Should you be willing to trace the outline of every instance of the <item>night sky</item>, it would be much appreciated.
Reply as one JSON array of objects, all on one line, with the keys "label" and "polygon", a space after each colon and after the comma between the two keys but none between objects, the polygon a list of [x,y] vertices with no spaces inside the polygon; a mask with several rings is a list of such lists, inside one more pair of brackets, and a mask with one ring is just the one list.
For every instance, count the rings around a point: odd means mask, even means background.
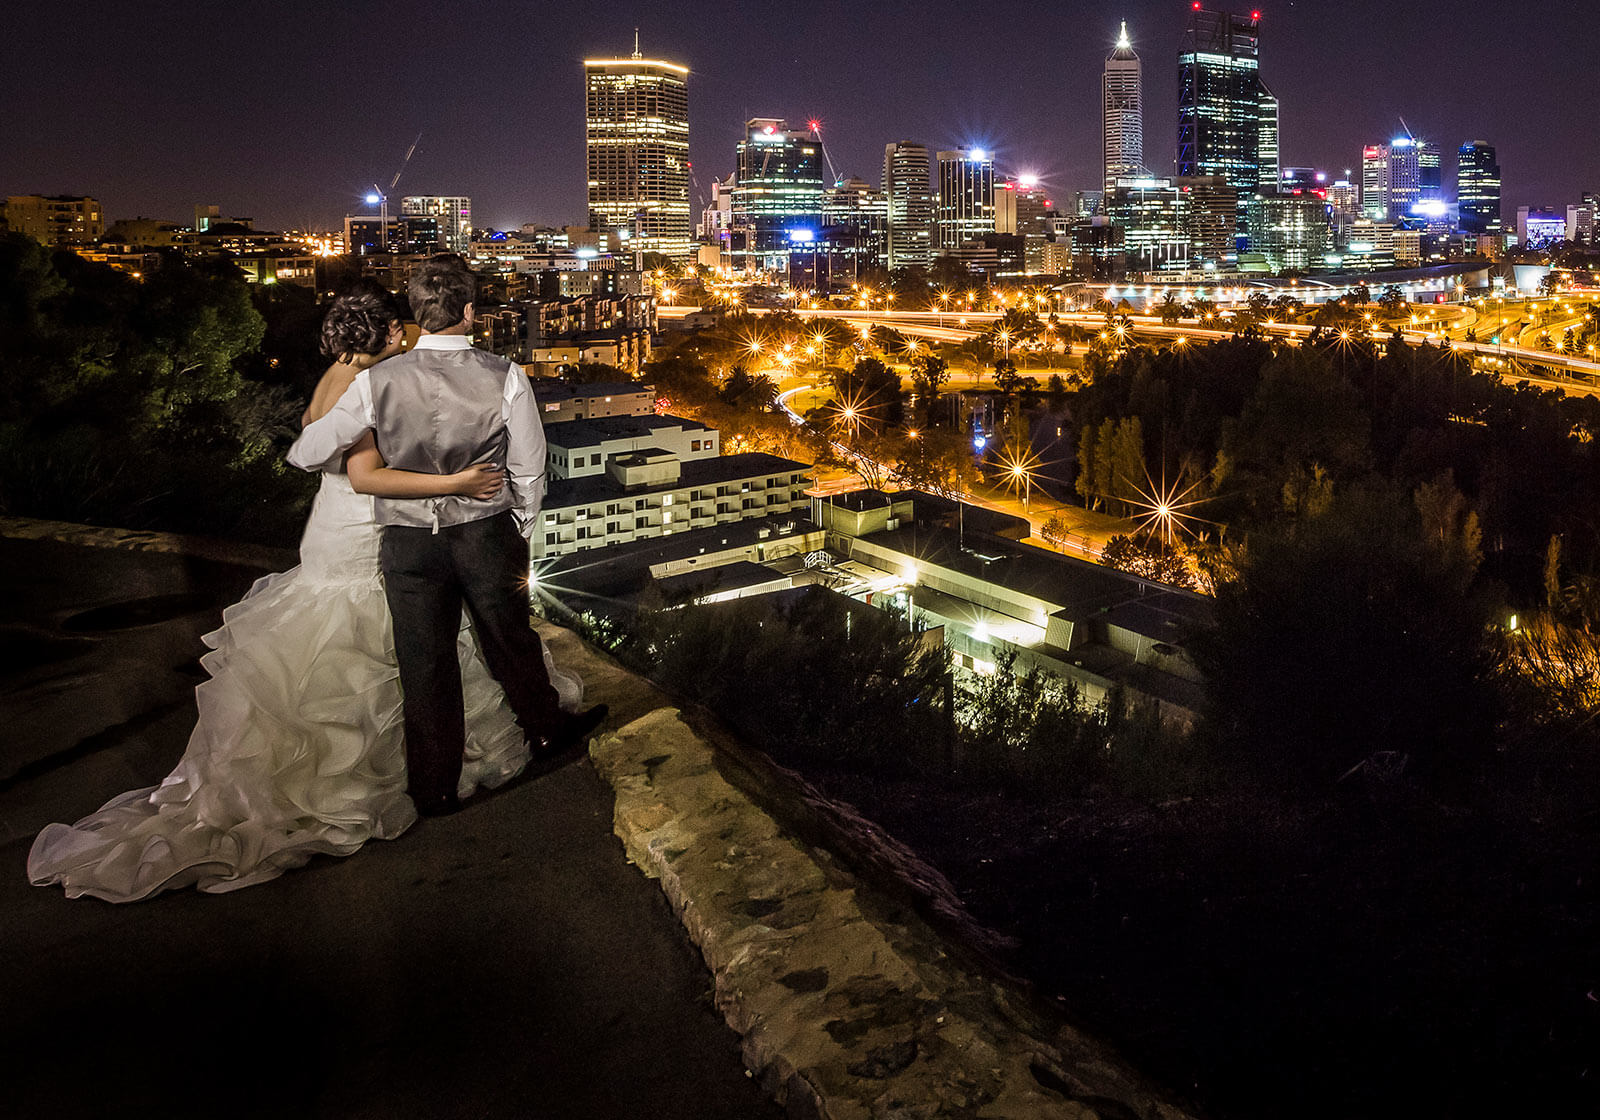
[{"label": "night sky", "polygon": [[[583,57],[630,54],[635,23],[645,53],[688,64],[696,211],[714,176],[726,176],[747,116],[819,117],[835,168],[878,183],[886,140],[994,148],[1001,172],[1036,171],[1065,205],[1068,194],[1098,181],[1100,67],[1123,17],[1145,66],[1145,161],[1159,174],[1173,171],[1177,56],[1188,0],[1028,3],[1005,0],[923,0],[919,3],[699,2],[263,0],[260,4],[12,0],[0,46],[0,192],[94,194],[112,218],[142,216],[189,222],[197,201],[257,219],[258,228],[334,228],[375,180],[386,185],[418,132],[423,142],[395,193],[470,194],[477,225],[584,223]],[[1418,0],[1262,0],[1262,75],[1282,101],[1282,163],[1338,171],[1359,165],[1360,145],[1397,133],[1402,115],[1416,134],[1441,142],[1448,190],[1459,143],[1480,138],[1498,146],[1506,205],[1566,205],[1600,184],[1593,69],[1600,54],[1600,19],[1591,0]]]}]

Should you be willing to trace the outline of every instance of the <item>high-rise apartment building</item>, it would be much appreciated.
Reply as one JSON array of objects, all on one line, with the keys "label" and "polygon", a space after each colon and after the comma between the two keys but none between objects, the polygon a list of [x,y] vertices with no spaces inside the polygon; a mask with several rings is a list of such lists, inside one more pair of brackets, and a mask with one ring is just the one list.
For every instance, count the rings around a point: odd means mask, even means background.
[{"label": "high-rise apartment building", "polygon": [[433,218],[437,223],[439,239],[446,251],[464,254],[470,253],[472,236],[471,199],[463,196],[405,196],[402,200],[401,215],[410,218]]},{"label": "high-rise apartment building", "polygon": [[937,247],[942,252],[952,252],[995,231],[994,172],[993,155],[983,149],[956,149],[938,152],[939,176],[939,192],[937,214]]},{"label": "high-rise apartment building", "polygon": [[894,269],[931,264],[934,247],[935,198],[931,184],[931,160],[927,145],[910,141],[900,141],[886,144],[882,185],[888,204],[888,244],[889,268]]},{"label": "high-rise apartment building", "polygon": [[1457,190],[1459,205],[1459,226],[1462,231],[1478,235],[1498,234],[1504,231],[1501,213],[1501,175],[1495,147],[1483,141],[1469,141],[1458,148]]},{"label": "high-rise apartment building", "polygon": [[1102,82],[1103,186],[1108,193],[1118,178],[1136,177],[1141,174],[1143,165],[1142,68],[1138,55],[1133,51],[1124,20],[1115,48],[1105,61]]},{"label": "high-rise apartment building", "polygon": [[733,225],[744,232],[744,251],[734,248],[735,264],[764,269],[786,269],[792,247],[806,245],[815,239],[822,222],[824,186],[820,137],[810,130],[789,130],[785,119],[757,117],[746,122],[745,137],[736,147],[737,178],[733,198]]},{"label": "high-rise apartment building", "polygon": [[1181,178],[1220,175],[1240,192],[1241,201],[1266,185],[1275,190],[1278,158],[1277,101],[1262,82],[1259,70],[1259,13],[1246,16],[1206,10],[1197,3],[1191,12],[1179,57],[1178,173]]},{"label": "high-rise apartment building", "polygon": [[46,245],[61,246],[92,243],[101,237],[104,229],[103,209],[97,199],[83,196],[33,196],[8,196],[3,207],[6,224],[11,231],[28,236]]},{"label": "high-rise apartment building", "polygon": [[642,57],[637,42],[630,59],[586,59],[586,130],[589,227],[627,236],[634,251],[659,253],[686,262],[690,256],[688,68],[670,62]]}]

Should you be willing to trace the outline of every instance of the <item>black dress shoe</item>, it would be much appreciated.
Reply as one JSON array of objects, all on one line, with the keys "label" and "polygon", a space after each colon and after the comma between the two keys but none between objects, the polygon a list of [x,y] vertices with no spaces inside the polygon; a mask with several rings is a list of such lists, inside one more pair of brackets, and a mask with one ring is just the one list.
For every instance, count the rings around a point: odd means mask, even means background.
[{"label": "black dress shoe", "polygon": [[540,753],[559,753],[585,742],[604,721],[609,713],[609,705],[601,703],[581,712],[565,715],[540,737]]},{"label": "black dress shoe", "polygon": [[462,803],[454,793],[448,795],[424,798],[412,797],[419,816],[428,817],[437,817],[449,815],[461,811]]}]

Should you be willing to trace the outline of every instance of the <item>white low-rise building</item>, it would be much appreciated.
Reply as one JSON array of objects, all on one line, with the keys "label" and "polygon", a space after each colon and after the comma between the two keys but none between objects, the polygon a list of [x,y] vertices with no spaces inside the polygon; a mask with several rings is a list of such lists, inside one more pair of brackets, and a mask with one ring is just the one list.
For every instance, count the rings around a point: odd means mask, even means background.
[{"label": "white low-rise building", "polygon": [[602,474],[552,480],[544,505],[539,528],[532,538],[532,556],[538,559],[795,511],[804,514],[808,509],[809,465],[760,452],[685,461],[667,450],[649,449],[610,456]]},{"label": "white low-rise building", "polygon": [[545,432],[549,448],[549,470],[552,479],[580,478],[603,474],[607,463],[617,455],[648,451],[666,451],[686,462],[717,457],[720,452],[720,432],[697,421],[669,415],[633,416],[629,415],[576,420],[546,425]]}]

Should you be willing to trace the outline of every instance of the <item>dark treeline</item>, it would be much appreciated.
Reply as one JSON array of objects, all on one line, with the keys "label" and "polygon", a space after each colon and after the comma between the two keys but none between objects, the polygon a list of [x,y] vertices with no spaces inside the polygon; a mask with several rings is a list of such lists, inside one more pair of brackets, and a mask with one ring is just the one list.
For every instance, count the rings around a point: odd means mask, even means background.
[{"label": "dark treeline", "polygon": [[173,255],[140,279],[65,252],[54,252],[20,235],[0,235],[0,509],[6,513],[116,526],[202,533],[290,545],[299,531],[315,480],[284,465],[281,454],[298,429],[297,419],[322,364],[316,350],[317,309],[313,293],[297,288],[252,288],[229,262],[187,262]]},{"label": "dark treeline", "polygon": [[1244,337],[1201,347],[1131,350],[1076,393],[1074,408],[1080,431],[1098,432],[1106,422],[1140,421],[1145,464],[1152,477],[1197,484],[1192,498],[1207,499],[1201,514],[1233,538],[1314,508],[1321,495],[1357,485],[1383,484],[1408,491],[1447,479],[1478,515],[1489,573],[1508,582],[1517,597],[1534,596],[1550,538],[1560,537],[1568,570],[1592,574],[1600,563],[1600,400],[1515,384],[1472,370],[1464,358],[1442,347],[1413,347],[1401,341],[1343,341],[1331,331],[1297,349]]}]

